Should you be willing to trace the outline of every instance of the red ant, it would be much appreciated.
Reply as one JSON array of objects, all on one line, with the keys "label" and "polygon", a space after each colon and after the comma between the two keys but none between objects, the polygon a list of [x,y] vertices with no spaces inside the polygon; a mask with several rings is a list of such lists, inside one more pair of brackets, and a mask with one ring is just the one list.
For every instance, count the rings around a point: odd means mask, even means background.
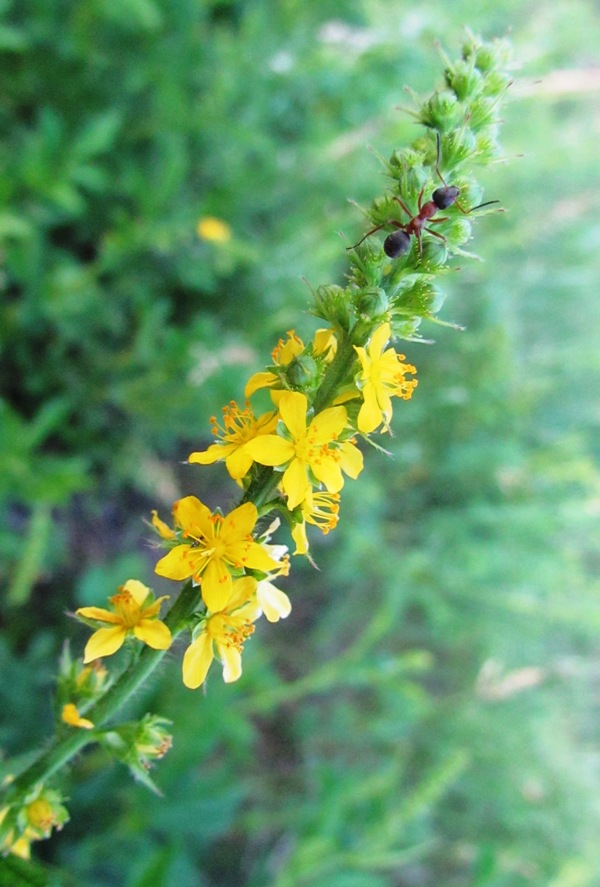
[{"label": "red ant", "polygon": [[424,185],[418,196],[418,214],[414,216],[404,202],[397,196],[392,198],[398,203],[410,219],[405,225],[394,219],[385,222],[371,229],[354,246],[347,249],[352,249],[359,245],[370,235],[387,226],[392,226],[397,229],[386,237],[383,246],[384,251],[389,258],[397,258],[403,255],[409,248],[411,234],[417,238],[419,253],[422,257],[422,233],[423,229],[446,243],[446,238],[426,225],[427,221],[433,224],[447,221],[449,217],[431,218],[440,210],[444,210],[455,204],[462,214],[467,215],[480,208],[499,202],[498,200],[488,201],[466,210],[459,204],[457,199],[461,190],[456,186],[448,186],[439,169],[440,155],[441,151],[440,134],[436,131],[437,151],[435,170],[443,185],[434,191],[430,201],[422,203]]}]

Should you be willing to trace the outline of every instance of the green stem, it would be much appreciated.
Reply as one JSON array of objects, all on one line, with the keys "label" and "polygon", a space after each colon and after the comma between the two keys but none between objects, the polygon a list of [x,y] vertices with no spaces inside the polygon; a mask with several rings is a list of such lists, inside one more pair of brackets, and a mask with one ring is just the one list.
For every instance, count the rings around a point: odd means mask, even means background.
[{"label": "green stem", "polygon": [[333,360],[327,370],[315,397],[313,405],[315,414],[329,406],[339,392],[341,386],[348,377],[352,364],[356,359],[356,353],[354,349],[355,342],[360,340],[360,335],[356,326],[341,342]]},{"label": "green stem", "polygon": [[[55,737],[50,746],[25,770],[7,787],[6,801],[9,802],[28,793],[34,785],[44,782],[73,758],[83,747],[96,741],[93,733],[82,729],[75,729],[63,738]],[[145,645],[136,661],[120,675],[116,681],[86,714],[96,727],[100,728],[114,715],[155,669],[162,660],[168,650],[155,650]],[[199,590],[189,580],[183,587],[179,596],[164,619],[175,638],[184,628],[187,620],[199,604]]]}]

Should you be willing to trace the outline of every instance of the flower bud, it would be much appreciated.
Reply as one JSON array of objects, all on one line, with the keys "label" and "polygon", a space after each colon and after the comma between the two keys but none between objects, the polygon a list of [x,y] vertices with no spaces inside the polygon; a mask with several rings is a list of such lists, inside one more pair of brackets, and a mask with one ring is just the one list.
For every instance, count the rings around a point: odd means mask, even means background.
[{"label": "flower bud", "polygon": [[447,85],[452,89],[458,99],[463,101],[472,95],[480,88],[482,77],[480,72],[468,62],[459,61],[450,69],[445,72],[445,77]]},{"label": "flower bud", "polygon": [[384,315],[387,311],[389,307],[389,301],[386,291],[380,288],[374,288],[361,291],[354,297],[355,301],[355,308],[358,313],[368,318],[375,319]]},{"label": "flower bud", "polygon": [[458,101],[453,92],[445,90],[434,93],[430,100],[422,105],[420,113],[420,120],[424,125],[443,132],[451,128],[456,125],[458,113],[460,109]]},{"label": "flower bud", "polygon": [[318,373],[318,365],[314,358],[307,354],[303,354],[293,359],[286,369],[285,374],[287,380],[291,387],[301,389],[309,386],[316,381]]}]

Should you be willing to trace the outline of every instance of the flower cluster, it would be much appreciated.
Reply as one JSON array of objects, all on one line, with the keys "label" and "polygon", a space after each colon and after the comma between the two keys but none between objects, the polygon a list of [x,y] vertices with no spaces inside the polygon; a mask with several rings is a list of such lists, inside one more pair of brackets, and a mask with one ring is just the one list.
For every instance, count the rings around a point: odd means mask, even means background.
[{"label": "flower cluster", "polygon": [[[230,511],[212,510],[194,495],[184,495],[173,504],[171,526],[153,512],[152,524],[165,550],[155,567],[158,576],[186,584],[180,596],[186,606],[177,601],[164,624],[158,617],[161,604],[141,582],[130,579],[110,600],[110,610],[83,606],[76,615],[96,629],[86,645],[84,664],[112,654],[126,642],[142,642],[159,652],[168,648],[173,635],[189,630],[191,638],[183,657],[183,681],[190,688],[201,686],[215,657],[222,663],[224,681],[235,681],[241,674],[241,653],[261,613],[273,622],[290,614],[290,600],[271,580],[288,575],[290,562],[286,546],[271,544],[270,536],[281,522],[286,525],[293,544],[293,554],[310,557],[311,526],[327,533],[336,527],[340,514],[339,497],[347,479],[355,480],[363,469],[362,443],[376,434],[391,434],[394,400],[409,401],[417,387],[416,369],[394,345],[397,339],[426,341],[419,330],[423,321],[449,324],[436,318],[445,298],[433,280],[447,272],[453,255],[463,255],[475,216],[496,210],[496,201],[481,203],[481,192],[471,174],[473,163],[487,163],[498,153],[496,109],[511,81],[504,70],[509,51],[503,40],[485,44],[469,33],[460,60],[453,62],[444,56],[445,85],[409,111],[424,128],[410,148],[394,152],[384,168],[392,185],[365,213],[370,228],[354,247],[347,248],[351,266],[346,285],[323,285],[314,292],[313,314],[325,322],[307,345],[292,329],[275,345],[269,365],[252,375],[245,386],[243,406],[233,400],[222,408],[222,418],[211,417],[212,444],[189,454],[188,464],[206,466],[220,461],[241,491],[240,503]],[[61,721],[73,728],[93,730],[93,722],[71,697],[64,700]],[[231,235],[228,226],[218,218],[204,217],[198,224],[198,237],[222,243]],[[272,409],[257,413],[251,399],[270,397]]]},{"label": "flower cluster", "polygon": [[[476,216],[492,211],[472,177],[472,165],[489,163],[498,153],[496,108],[511,81],[504,70],[509,50],[504,40],[484,44],[470,34],[456,63],[445,58],[445,84],[424,102],[415,98],[413,113],[423,130],[410,148],[394,152],[385,166],[391,187],[366,210],[368,231],[348,252],[350,269],[345,286],[327,284],[314,290],[312,312],[323,324],[307,344],[292,330],[274,347],[269,365],[248,378],[242,407],[232,401],[223,408],[221,419],[211,418],[213,443],[188,455],[190,465],[206,466],[221,461],[240,491],[240,502],[227,512],[210,508],[194,495],[184,495],[173,504],[170,526],[153,511],[151,524],[164,550],[155,567],[157,575],[184,584],[163,620],[159,616],[166,595],[158,598],[139,579],[129,579],[109,599],[109,607],[81,606],[74,615],[93,630],[85,648],[83,663],[73,661],[66,646],[62,656],[56,696],[57,738],[37,760],[4,784],[0,820],[0,851],[28,855],[31,841],[42,839],[68,819],[60,794],[46,787],[46,780],[90,741],[101,743],[138,778],[154,789],[148,770],[172,745],[166,719],[148,713],[138,722],[115,725],[111,719],[148,676],[178,635],[188,635],[183,658],[183,683],[192,690],[203,684],[215,659],[221,664],[224,681],[233,682],[242,674],[242,651],[262,614],[271,624],[289,615],[292,603],[278,585],[291,569],[287,545],[271,541],[278,529],[286,528],[297,556],[309,556],[313,527],[327,534],[339,523],[341,490],[363,472],[363,446],[378,434],[391,434],[394,403],[410,401],[417,385],[415,368],[396,347],[397,339],[427,341],[421,333],[422,322],[446,323],[437,318],[445,297],[434,281],[448,271],[454,255],[468,256],[464,249]],[[198,221],[197,236],[219,250],[233,235],[227,223],[207,215]],[[113,678],[100,660],[121,651],[123,667]],[[270,399],[270,410],[256,414],[251,399]]]}]

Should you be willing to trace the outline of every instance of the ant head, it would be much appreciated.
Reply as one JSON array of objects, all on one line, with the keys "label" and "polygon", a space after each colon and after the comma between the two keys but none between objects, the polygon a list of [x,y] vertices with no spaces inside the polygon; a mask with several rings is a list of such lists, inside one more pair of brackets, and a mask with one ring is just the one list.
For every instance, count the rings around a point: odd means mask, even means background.
[{"label": "ant head", "polygon": [[408,250],[410,243],[410,237],[404,230],[400,229],[393,232],[387,236],[384,242],[383,248],[386,255],[391,258],[397,258],[403,255]]},{"label": "ant head", "polygon": [[460,193],[460,189],[455,186],[444,186],[435,190],[432,195],[432,201],[439,210],[443,210],[453,205],[456,201]]}]

